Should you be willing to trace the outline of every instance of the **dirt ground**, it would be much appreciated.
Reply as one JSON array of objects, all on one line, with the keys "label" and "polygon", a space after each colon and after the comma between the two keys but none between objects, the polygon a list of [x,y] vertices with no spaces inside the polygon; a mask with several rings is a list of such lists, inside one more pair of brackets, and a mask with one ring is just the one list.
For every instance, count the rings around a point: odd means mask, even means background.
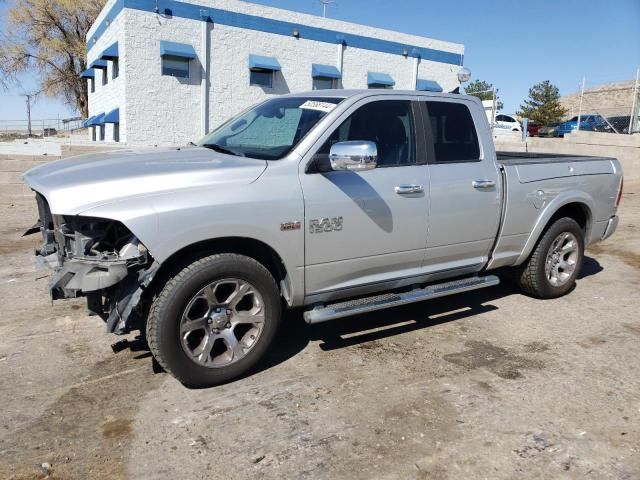
[{"label": "dirt ground", "polygon": [[565,298],[543,302],[522,296],[506,282],[499,287],[310,327],[304,324],[299,311],[289,314],[276,346],[261,371],[228,385],[204,390],[187,390],[167,374],[154,372],[151,356],[133,334],[113,352],[110,345],[124,338],[105,334],[101,319],[86,316],[82,300],[51,303],[46,294],[47,273],[32,266],[29,253],[38,239],[18,236],[36,219],[35,202],[4,197],[0,207],[0,478],[113,479],[125,478],[292,479],[457,479],[464,478],[517,479],[552,478],[640,479],[640,183],[627,185],[621,210],[622,223],[616,236],[589,250],[577,289]]}]

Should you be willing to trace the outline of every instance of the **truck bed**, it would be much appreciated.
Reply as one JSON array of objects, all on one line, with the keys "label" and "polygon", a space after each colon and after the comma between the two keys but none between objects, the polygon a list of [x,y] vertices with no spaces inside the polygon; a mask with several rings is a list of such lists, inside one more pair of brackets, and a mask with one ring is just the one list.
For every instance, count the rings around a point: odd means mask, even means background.
[{"label": "truck bed", "polygon": [[504,165],[520,165],[533,164],[562,163],[607,160],[612,160],[610,158],[577,155],[546,153],[520,152],[497,152],[497,162]]}]

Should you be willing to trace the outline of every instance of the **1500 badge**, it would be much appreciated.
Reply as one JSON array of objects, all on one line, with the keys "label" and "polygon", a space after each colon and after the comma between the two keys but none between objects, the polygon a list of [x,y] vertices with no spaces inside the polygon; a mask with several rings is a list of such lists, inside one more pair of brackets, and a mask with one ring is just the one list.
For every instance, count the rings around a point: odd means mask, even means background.
[{"label": "1500 badge", "polygon": [[324,233],[336,231],[341,231],[343,227],[343,217],[338,217],[315,219],[311,219],[309,222],[309,231],[311,234],[318,233]]}]

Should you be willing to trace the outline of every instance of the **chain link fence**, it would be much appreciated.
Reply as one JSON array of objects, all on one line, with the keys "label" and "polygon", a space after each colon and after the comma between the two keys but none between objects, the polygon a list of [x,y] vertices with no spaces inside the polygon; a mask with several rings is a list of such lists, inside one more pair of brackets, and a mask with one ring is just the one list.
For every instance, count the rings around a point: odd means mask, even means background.
[{"label": "chain link fence", "polygon": [[608,84],[595,87],[584,87],[578,92],[562,98],[562,104],[567,110],[568,118],[579,118],[577,125],[577,130],[601,132],[616,134],[634,134],[640,132],[640,95],[638,79],[631,81]]},{"label": "chain link fence", "polygon": [[5,140],[15,138],[39,137],[43,138],[56,136],[62,134],[66,134],[82,127],[82,119],[79,117],[56,119],[32,119],[30,123],[26,120],[0,120],[0,140]]}]

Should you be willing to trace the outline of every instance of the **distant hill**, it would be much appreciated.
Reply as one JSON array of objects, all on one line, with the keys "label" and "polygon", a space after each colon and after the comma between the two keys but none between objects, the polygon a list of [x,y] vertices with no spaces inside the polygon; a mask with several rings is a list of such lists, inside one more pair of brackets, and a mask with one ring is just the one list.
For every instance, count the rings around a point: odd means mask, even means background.
[{"label": "distant hill", "polygon": [[[630,115],[632,106],[634,85],[634,80],[607,84],[587,89],[586,88],[583,100],[582,113],[592,114],[599,114],[607,117],[623,115],[625,116]],[[580,91],[564,96],[560,99],[562,104],[568,111],[566,119],[578,115],[580,98]]]}]

